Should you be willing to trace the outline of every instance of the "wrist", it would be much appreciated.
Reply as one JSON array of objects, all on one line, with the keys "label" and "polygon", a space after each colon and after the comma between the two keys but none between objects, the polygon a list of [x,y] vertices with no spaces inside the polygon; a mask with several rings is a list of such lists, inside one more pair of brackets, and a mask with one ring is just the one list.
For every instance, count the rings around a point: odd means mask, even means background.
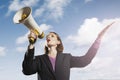
[{"label": "wrist", "polygon": [[33,49],[34,48],[34,44],[29,44],[28,49]]}]

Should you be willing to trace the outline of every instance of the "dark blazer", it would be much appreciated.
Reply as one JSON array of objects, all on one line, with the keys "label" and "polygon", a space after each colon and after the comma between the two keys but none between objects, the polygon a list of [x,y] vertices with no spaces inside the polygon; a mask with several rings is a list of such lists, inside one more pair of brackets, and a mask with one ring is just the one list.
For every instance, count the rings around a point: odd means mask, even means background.
[{"label": "dark blazer", "polygon": [[75,67],[84,67],[86,66],[91,62],[95,55],[98,49],[99,48],[94,47],[96,46],[96,41],[90,48],[87,53],[83,56],[76,57],[71,55],[72,54],[62,53],[57,53],[56,61],[55,66],[55,71],[53,70],[52,65],[47,54],[40,55],[38,56],[34,56],[34,49],[28,49],[25,55],[23,62],[23,73],[26,75],[30,75],[36,73],[38,74],[38,80],[69,80],[70,72],[70,68]]}]

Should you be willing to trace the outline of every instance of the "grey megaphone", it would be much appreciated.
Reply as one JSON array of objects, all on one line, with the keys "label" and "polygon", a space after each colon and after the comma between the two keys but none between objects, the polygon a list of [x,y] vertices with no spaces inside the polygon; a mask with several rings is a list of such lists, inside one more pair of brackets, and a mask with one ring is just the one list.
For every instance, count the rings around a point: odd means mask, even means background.
[{"label": "grey megaphone", "polygon": [[38,37],[38,38],[42,39],[44,36],[44,32],[40,29],[38,25],[33,18],[31,14],[32,13],[32,9],[29,7],[25,7],[17,11],[13,18],[13,22],[19,24],[19,23],[23,23],[28,29],[33,31]]}]

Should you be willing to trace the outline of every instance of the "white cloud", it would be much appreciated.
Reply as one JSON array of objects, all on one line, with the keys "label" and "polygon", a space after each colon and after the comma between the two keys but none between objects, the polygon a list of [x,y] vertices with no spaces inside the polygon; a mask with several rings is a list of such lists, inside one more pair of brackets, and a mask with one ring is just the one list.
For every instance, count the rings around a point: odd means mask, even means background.
[{"label": "white cloud", "polygon": [[[76,79],[76,80],[83,79],[81,80],[96,79],[96,80],[103,79],[109,79],[111,80],[120,79],[119,74],[120,76],[120,63],[119,65],[120,57],[119,59],[120,53],[119,55],[120,49],[120,18],[112,19],[105,19],[101,21],[100,21],[96,18],[92,18],[90,19],[86,19],[82,25],[80,25],[80,27],[77,32],[77,34],[71,35],[67,37],[67,41],[65,42],[72,44],[72,46],[76,46],[80,48],[79,49],[77,48],[73,49],[69,49],[70,51],[72,50],[76,50],[72,52],[74,52],[79,53],[76,55],[80,55],[81,52],[85,52],[86,53],[88,49],[93,42],[96,38],[99,32],[109,24],[114,21],[116,21],[107,31],[104,36],[102,40],[102,42],[99,49],[97,54],[93,60],[91,64],[84,68],[78,69],[73,69],[71,73],[71,80]],[[73,55],[76,53],[72,54]]]},{"label": "white cloud", "polygon": [[[78,30],[76,35],[69,35],[67,39],[68,39],[68,42],[70,40],[74,43],[76,43],[76,45],[84,45],[90,43],[92,40],[93,42],[101,30],[109,24],[114,21],[116,21],[119,21],[119,19],[107,20],[106,19],[100,22],[99,22],[97,18],[92,18],[90,19],[86,19],[83,24],[82,24]],[[107,38],[108,40],[109,36],[113,36],[115,34],[110,34],[112,35],[106,36],[106,40]],[[115,26],[117,24],[117,25],[120,25],[116,22],[116,24],[115,24],[112,26]],[[118,33],[117,31],[116,33]],[[108,34],[107,32],[106,34]]]},{"label": "white cloud", "polygon": [[27,48],[28,47],[18,47],[15,49],[19,52],[25,52]]},{"label": "white cloud", "polygon": [[34,14],[34,17],[42,16],[45,10],[44,6],[42,8],[41,6],[38,10],[37,8]]},{"label": "white cloud", "polygon": [[5,47],[1,47],[0,45],[0,56],[5,56],[6,52],[6,48]]},{"label": "white cloud", "polygon": [[[38,17],[45,17],[43,19],[47,20],[48,19],[52,19],[57,20],[61,18],[62,18],[62,17],[64,13],[64,8],[72,1],[70,0],[44,0],[44,1],[43,5],[40,5],[40,7],[36,9],[33,16],[36,17],[40,16]],[[25,6],[36,6],[39,2],[39,0],[24,0],[22,1],[18,0],[14,0],[12,1],[11,1],[10,5],[8,7],[8,11],[6,15],[7,16],[9,16],[12,11],[16,11]]]},{"label": "white cloud", "polygon": [[93,1],[94,0],[85,0],[85,4],[86,3]]},{"label": "white cloud", "polygon": [[43,16],[43,12],[44,14],[45,17],[46,15],[46,19],[53,19],[57,20],[63,16],[64,12],[63,9],[64,11],[64,7],[65,7],[72,1],[70,0],[45,0],[44,4],[41,6],[40,7],[38,10],[37,8],[34,14],[36,16],[34,17]]},{"label": "white cloud", "polygon": [[68,40],[71,40],[72,42],[77,44],[78,45],[83,45],[90,44],[90,42],[94,40],[101,28],[101,24],[99,23],[97,18],[94,18],[90,19],[86,19],[84,23],[83,22],[83,26],[82,24],[78,30],[78,33],[75,35],[70,35],[68,36]]},{"label": "white cloud", "polygon": [[22,1],[18,0],[15,0],[11,1],[10,5],[8,7],[8,11],[6,15],[6,16],[11,15],[9,14],[13,11],[16,11],[25,6],[36,6],[39,1],[40,0],[24,0]]},{"label": "white cloud", "polygon": [[0,71],[3,70],[3,67],[0,67]]},{"label": "white cloud", "polygon": [[42,31],[46,31],[52,28],[52,26],[50,25],[42,24],[41,23],[40,28]]},{"label": "white cloud", "polygon": [[26,34],[17,38],[16,43],[19,44],[23,44],[28,40],[28,36],[29,32],[26,33]]}]

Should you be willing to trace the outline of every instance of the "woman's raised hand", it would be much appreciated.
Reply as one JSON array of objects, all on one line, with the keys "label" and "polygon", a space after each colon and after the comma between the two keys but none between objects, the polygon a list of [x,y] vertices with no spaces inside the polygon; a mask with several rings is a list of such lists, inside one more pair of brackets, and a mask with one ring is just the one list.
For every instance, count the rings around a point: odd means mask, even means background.
[{"label": "woman's raised hand", "polygon": [[109,27],[112,27],[110,26],[116,22],[112,22],[112,23],[108,25],[99,33],[98,38],[101,39]]}]

